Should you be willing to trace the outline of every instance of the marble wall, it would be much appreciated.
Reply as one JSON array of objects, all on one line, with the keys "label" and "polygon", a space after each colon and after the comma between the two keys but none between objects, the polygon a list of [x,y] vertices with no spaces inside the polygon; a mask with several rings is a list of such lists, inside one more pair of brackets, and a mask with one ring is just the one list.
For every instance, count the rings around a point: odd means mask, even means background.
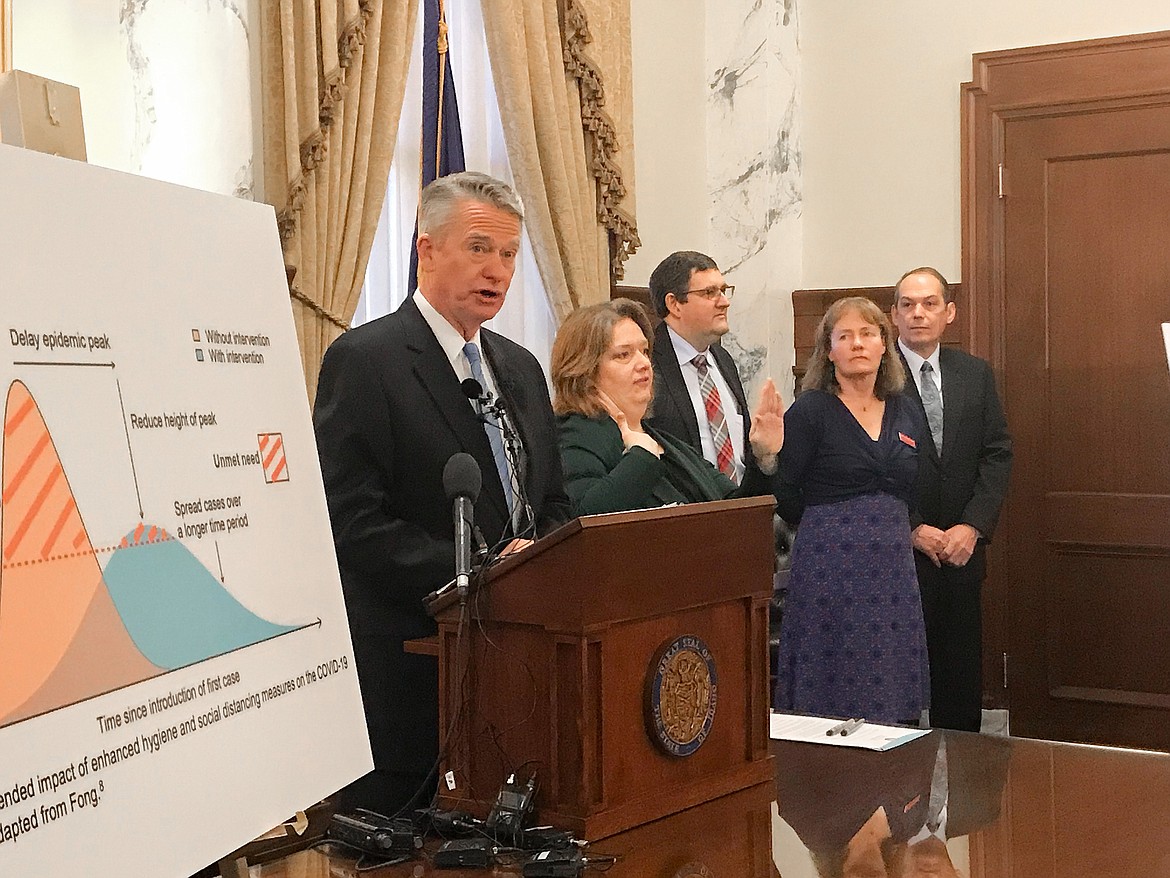
[{"label": "marble wall", "polygon": [[12,0],[14,67],[80,88],[88,156],[91,163],[215,192],[247,198],[256,198],[255,182],[261,176],[256,165],[260,155],[259,114],[259,0]]},{"label": "marble wall", "polygon": [[709,0],[706,7],[706,48],[707,92],[706,125],[706,178],[709,218],[708,249],[736,290],[730,321],[732,329],[723,342],[738,362],[751,401],[760,382],[770,375],[787,401],[791,401],[793,348],[791,291],[801,286],[802,202],[800,115],[800,50],[797,0]]},{"label": "marble wall", "polygon": [[135,173],[245,198],[254,199],[254,140],[252,134],[251,45],[258,45],[258,34],[252,34],[245,0],[122,0],[119,26],[131,74],[135,120],[130,164]]}]

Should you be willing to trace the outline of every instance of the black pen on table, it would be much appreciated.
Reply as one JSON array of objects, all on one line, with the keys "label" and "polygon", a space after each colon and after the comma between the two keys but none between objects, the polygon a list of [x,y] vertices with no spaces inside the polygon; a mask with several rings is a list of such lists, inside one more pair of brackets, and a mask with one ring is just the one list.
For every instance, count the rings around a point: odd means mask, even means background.
[{"label": "black pen on table", "polygon": [[826,732],[827,736],[839,735],[846,736],[858,730],[866,721],[862,718],[854,718],[846,720],[831,727]]}]

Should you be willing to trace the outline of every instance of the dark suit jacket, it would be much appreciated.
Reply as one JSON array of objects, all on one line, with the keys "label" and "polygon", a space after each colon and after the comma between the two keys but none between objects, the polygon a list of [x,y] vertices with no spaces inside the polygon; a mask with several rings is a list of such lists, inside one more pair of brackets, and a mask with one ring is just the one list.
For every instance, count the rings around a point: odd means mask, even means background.
[{"label": "dark suit jacket", "polygon": [[967,835],[991,824],[999,817],[1002,807],[1003,791],[1008,777],[1011,759],[1011,745],[1007,739],[986,735],[945,731],[948,789],[946,836],[951,838]]},{"label": "dark suit jacket", "polygon": [[[437,680],[434,658],[404,655],[402,641],[434,633],[437,627],[421,605],[422,598],[454,577],[454,544],[451,506],[445,496],[441,478],[446,461],[457,452],[470,452],[479,463],[484,484],[475,506],[475,521],[489,545],[508,535],[510,526],[506,502],[488,440],[444,352],[414,302],[408,299],[395,313],[343,334],[330,347],[323,360],[314,414],[320,460],[376,767],[409,773],[429,770],[437,748]],[[529,351],[486,329],[481,331],[482,345],[526,452],[525,487],[541,535],[569,517],[549,396],[542,369]]]},{"label": "dark suit jacket", "polygon": [[[911,513],[911,527],[926,523],[944,530],[958,523],[966,523],[976,528],[987,541],[993,534],[1007,489],[1012,457],[1012,446],[990,366],[983,360],[956,349],[942,348],[940,352],[944,410],[943,452],[941,460],[929,431],[925,432],[920,455],[918,508]],[[922,403],[914,380],[903,358],[907,373],[906,393],[921,409]]]},{"label": "dark suit jacket", "polygon": [[[691,447],[702,453],[698,419],[690,398],[666,323],[662,321],[655,331],[652,355],[654,374],[654,400],[644,424],[687,442]],[[748,437],[750,430],[750,413],[737,367],[729,353],[719,344],[714,344],[708,349],[735,398],[735,404],[742,416],[745,458],[750,460],[752,453]],[[730,421],[734,414],[729,408],[728,401],[723,401],[725,417]]]},{"label": "dark suit jacket", "polygon": [[784,766],[776,775],[778,815],[796,832],[807,847],[821,858],[842,860],[849,842],[879,807],[884,808],[894,842],[906,842],[921,827],[927,815],[932,774],[940,736],[930,733],[886,752],[784,742],[780,746]]},{"label": "dark suit jacket", "polygon": [[884,753],[786,742],[780,745],[785,768],[777,773],[777,802],[779,815],[795,830],[809,849],[819,854],[843,851],[856,832],[879,806],[885,808],[893,841],[905,842],[918,833],[928,817],[934,768],[940,742],[946,741],[947,789],[947,838],[955,838],[983,829],[999,818],[1010,762],[1011,746],[1007,739],[961,732],[935,731]]},{"label": "dark suit jacket", "polygon": [[561,452],[565,471],[565,483],[577,515],[596,514],[657,507],[670,503],[698,502],[775,493],[779,486],[779,475],[767,476],[753,463],[748,466],[741,485],[736,485],[687,444],[644,424],[647,433],[664,448],[661,458],[641,448],[625,449],[618,426],[607,414],[591,418],[573,412],[559,418]]}]

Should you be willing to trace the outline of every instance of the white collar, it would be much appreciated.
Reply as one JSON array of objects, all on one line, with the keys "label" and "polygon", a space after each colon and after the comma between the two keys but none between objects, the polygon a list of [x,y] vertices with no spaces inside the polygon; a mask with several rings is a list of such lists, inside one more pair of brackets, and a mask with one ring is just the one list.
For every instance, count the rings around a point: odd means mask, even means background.
[{"label": "white collar", "polygon": [[[897,343],[913,375],[917,376],[921,371],[923,362],[930,362],[935,376],[941,376],[941,370],[939,358],[941,343],[937,345],[929,357],[924,358],[906,346],[899,337]],[[942,378],[935,378],[936,384]]]},{"label": "white collar", "polygon": [[667,324],[667,330],[680,366],[691,363],[695,357],[701,354],[709,354],[711,348],[701,351],[694,347],[689,341]]},{"label": "white collar", "polygon": [[[438,312],[420,290],[416,290],[412,298],[443,350],[448,359],[454,366],[463,354],[463,348],[469,341],[476,344],[483,354],[479,328],[470,340],[465,340],[459,331],[444,317]],[[456,367],[457,372],[462,371]]]}]

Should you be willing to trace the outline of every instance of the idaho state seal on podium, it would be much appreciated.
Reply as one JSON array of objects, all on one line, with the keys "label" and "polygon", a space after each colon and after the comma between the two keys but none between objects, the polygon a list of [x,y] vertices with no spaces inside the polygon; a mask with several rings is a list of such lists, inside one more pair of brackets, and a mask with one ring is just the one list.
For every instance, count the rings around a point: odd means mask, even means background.
[{"label": "idaho state seal on podium", "polygon": [[665,643],[656,653],[646,676],[644,703],[647,732],[656,745],[667,754],[679,757],[689,757],[700,747],[710,732],[717,707],[717,677],[714,659],[706,643],[694,635],[683,635]]}]

